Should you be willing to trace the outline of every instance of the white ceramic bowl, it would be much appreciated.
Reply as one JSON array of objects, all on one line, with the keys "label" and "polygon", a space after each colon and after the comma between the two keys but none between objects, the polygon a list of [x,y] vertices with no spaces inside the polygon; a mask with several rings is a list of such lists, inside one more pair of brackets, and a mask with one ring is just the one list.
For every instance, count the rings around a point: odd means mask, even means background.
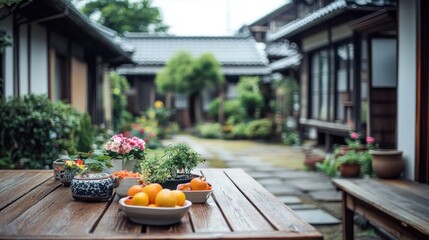
[{"label": "white ceramic bowl", "polygon": [[186,195],[186,199],[192,202],[193,203],[205,203],[212,193],[213,192],[213,188],[212,190],[199,190],[183,191],[185,194]]},{"label": "white ceramic bowl", "polygon": [[122,211],[126,213],[130,220],[134,222],[139,224],[152,225],[168,225],[180,222],[182,218],[189,210],[192,204],[190,201],[186,200],[184,206],[168,208],[169,207],[150,207],[127,205],[124,202],[126,198],[120,198],[119,202],[122,207]]},{"label": "white ceramic bowl", "polygon": [[119,184],[117,188],[116,189],[116,194],[121,198],[126,197],[128,193],[129,188],[134,185],[138,185],[139,183],[140,177],[135,177],[137,178],[127,178],[119,179]]}]

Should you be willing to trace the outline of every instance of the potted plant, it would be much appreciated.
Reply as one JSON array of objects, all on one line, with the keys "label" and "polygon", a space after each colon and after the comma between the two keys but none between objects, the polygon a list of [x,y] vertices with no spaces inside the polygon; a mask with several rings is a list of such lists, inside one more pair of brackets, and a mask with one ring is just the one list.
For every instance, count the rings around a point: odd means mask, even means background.
[{"label": "potted plant", "polygon": [[135,137],[124,137],[123,134],[115,134],[105,145],[106,154],[110,157],[112,166],[111,172],[118,171],[125,169],[125,170],[140,171],[140,165],[145,158],[145,141],[139,138]]},{"label": "potted plant", "polygon": [[338,166],[340,174],[343,177],[357,177],[360,175],[361,161],[361,153],[358,152],[354,150],[351,150],[346,152],[343,156],[338,157],[336,161],[336,165]]},{"label": "potted plant", "polygon": [[87,153],[81,152],[79,152],[77,157],[81,159],[83,159],[84,163],[87,167],[87,171],[93,173],[102,172],[106,169],[108,168],[112,168],[113,166],[110,161],[109,161],[111,157],[106,155],[103,151],[99,149],[94,150]]},{"label": "potted plant", "polygon": [[66,160],[63,165],[59,170],[59,172],[60,182],[65,186],[69,186],[71,182],[71,181],[76,175],[86,171],[86,167],[81,159],[76,159],[78,160]]},{"label": "potted plant", "polygon": [[162,156],[156,155],[148,158],[142,165],[142,177],[145,182],[156,182],[161,184],[165,188],[176,189],[178,184],[186,183],[199,175],[192,174],[191,171],[199,164],[206,160],[201,159],[199,154],[188,146],[185,144],[181,143],[167,146]]}]

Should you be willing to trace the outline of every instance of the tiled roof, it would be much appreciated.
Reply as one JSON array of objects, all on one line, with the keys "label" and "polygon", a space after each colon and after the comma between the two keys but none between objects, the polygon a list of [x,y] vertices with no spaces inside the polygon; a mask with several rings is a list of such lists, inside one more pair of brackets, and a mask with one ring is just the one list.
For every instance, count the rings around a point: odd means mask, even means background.
[{"label": "tiled roof", "polygon": [[178,50],[187,50],[196,57],[204,53],[211,52],[219,62],[225,75],[227,73],[233,74],[234,65],[236,68],[236,73],[243,72],[252,72],[263,75],[270,72],[267,66],[268,62],[264,53],[258,50],[256,41],[252,38],[246,38],[234,36],[217,37],[215,36],[184,36],[156,35],[144,33],[125,33],[125,41],[135,47],[132,58],[140,67],[133,70],[128,67],[124,66],[119,69],[122,73],[136,74],[140,71],[154,71],[154,68],[144,69],[145,66],[149,67],[154,65],[163,66]]},{"label": "tiled roof", "polygon": [[316,20],[333,16],[333,15],[337,14],[347,7],[347,3],[346,0],[336,0],[326,6],[315,11],[307,15],[302,18],[299,18],[287,24],[279,29],[275,32],[267,35],[267,41],[274,41],[280,39],[278,38],[287,37],[298,30],[302,30],[303,27],[307,27],[314,23],[318,22]]},{"label": "tiled roof", "polygon": [[270,63],[270,69],[275,72],[275,71],[280,70],[297,67],[300,65],[302,56],[300,54],[296,54],[296,55],[289,56],[281,59],[274,62]]}]

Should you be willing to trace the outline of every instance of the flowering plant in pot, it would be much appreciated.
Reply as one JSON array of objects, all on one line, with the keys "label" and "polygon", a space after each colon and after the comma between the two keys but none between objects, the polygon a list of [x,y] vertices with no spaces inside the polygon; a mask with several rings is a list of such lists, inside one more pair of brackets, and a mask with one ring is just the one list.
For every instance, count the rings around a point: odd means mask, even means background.
[{"label": "flowering plant in pot", "polygon": [[336,165],[339,169],[340,175],[344,177],[357,177],[360,175],[361,161],[361,153],[354,150],[349,150],[351,151],[347,151],[344,155],[338,157],[336,161]]},{"label": "flowering plant in pot", "polygon": [[76,159],[78,160],[65,160],[64,164],[58,169],[59,173],[59,177],[64,186],[69,186],[71,181],[74,177],[75,176],[84,172],[88,169],[87,168],[81,159]]},{"label": "flowering plant in pot", "polygon": [[114,171],[118,171],[123,169],[132,170],[139,170],[141,162],[145,159],[145,141],[139,138],[135,137],[124,137],[123,134],[115,134],[105,145],[105,149],[108,156],[113,160],[121,160],[121,162],[111,162],[114,166]]}]

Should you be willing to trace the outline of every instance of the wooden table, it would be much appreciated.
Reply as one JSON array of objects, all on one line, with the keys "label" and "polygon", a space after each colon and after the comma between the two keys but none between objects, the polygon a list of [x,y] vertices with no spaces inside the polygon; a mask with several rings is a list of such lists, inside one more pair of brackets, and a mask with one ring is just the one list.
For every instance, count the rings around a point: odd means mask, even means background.
[{"label": "wooden table", "polygon": [[242,170],[238,169],[201,169],[201,173],[213,185],[214,191],[206,204],[193,204],[188,214],[178,224],[167,226],[146,226],[132,223],[120,209],[117,195],[107,202],[82,202],[73,200],[70,189],[62,186],[60,182],[54,179],[52,170],[0,170],[0,239],[71,239],[220,239],[322,239],[321,234],[310,225],[298,217],[294,212]]},{"label": "wooden table", "polygon": [[343,191],[342,199],[343,219],[343,239],[348,240],[353,240],[353,216],[355,212],[360,214],[375,224],[380,226],[398,239],[429,239],[429,186],[425,184],[420,184],[405,180],[388,180],[366,179],[336,179],[332,181],[339,189]]}]

